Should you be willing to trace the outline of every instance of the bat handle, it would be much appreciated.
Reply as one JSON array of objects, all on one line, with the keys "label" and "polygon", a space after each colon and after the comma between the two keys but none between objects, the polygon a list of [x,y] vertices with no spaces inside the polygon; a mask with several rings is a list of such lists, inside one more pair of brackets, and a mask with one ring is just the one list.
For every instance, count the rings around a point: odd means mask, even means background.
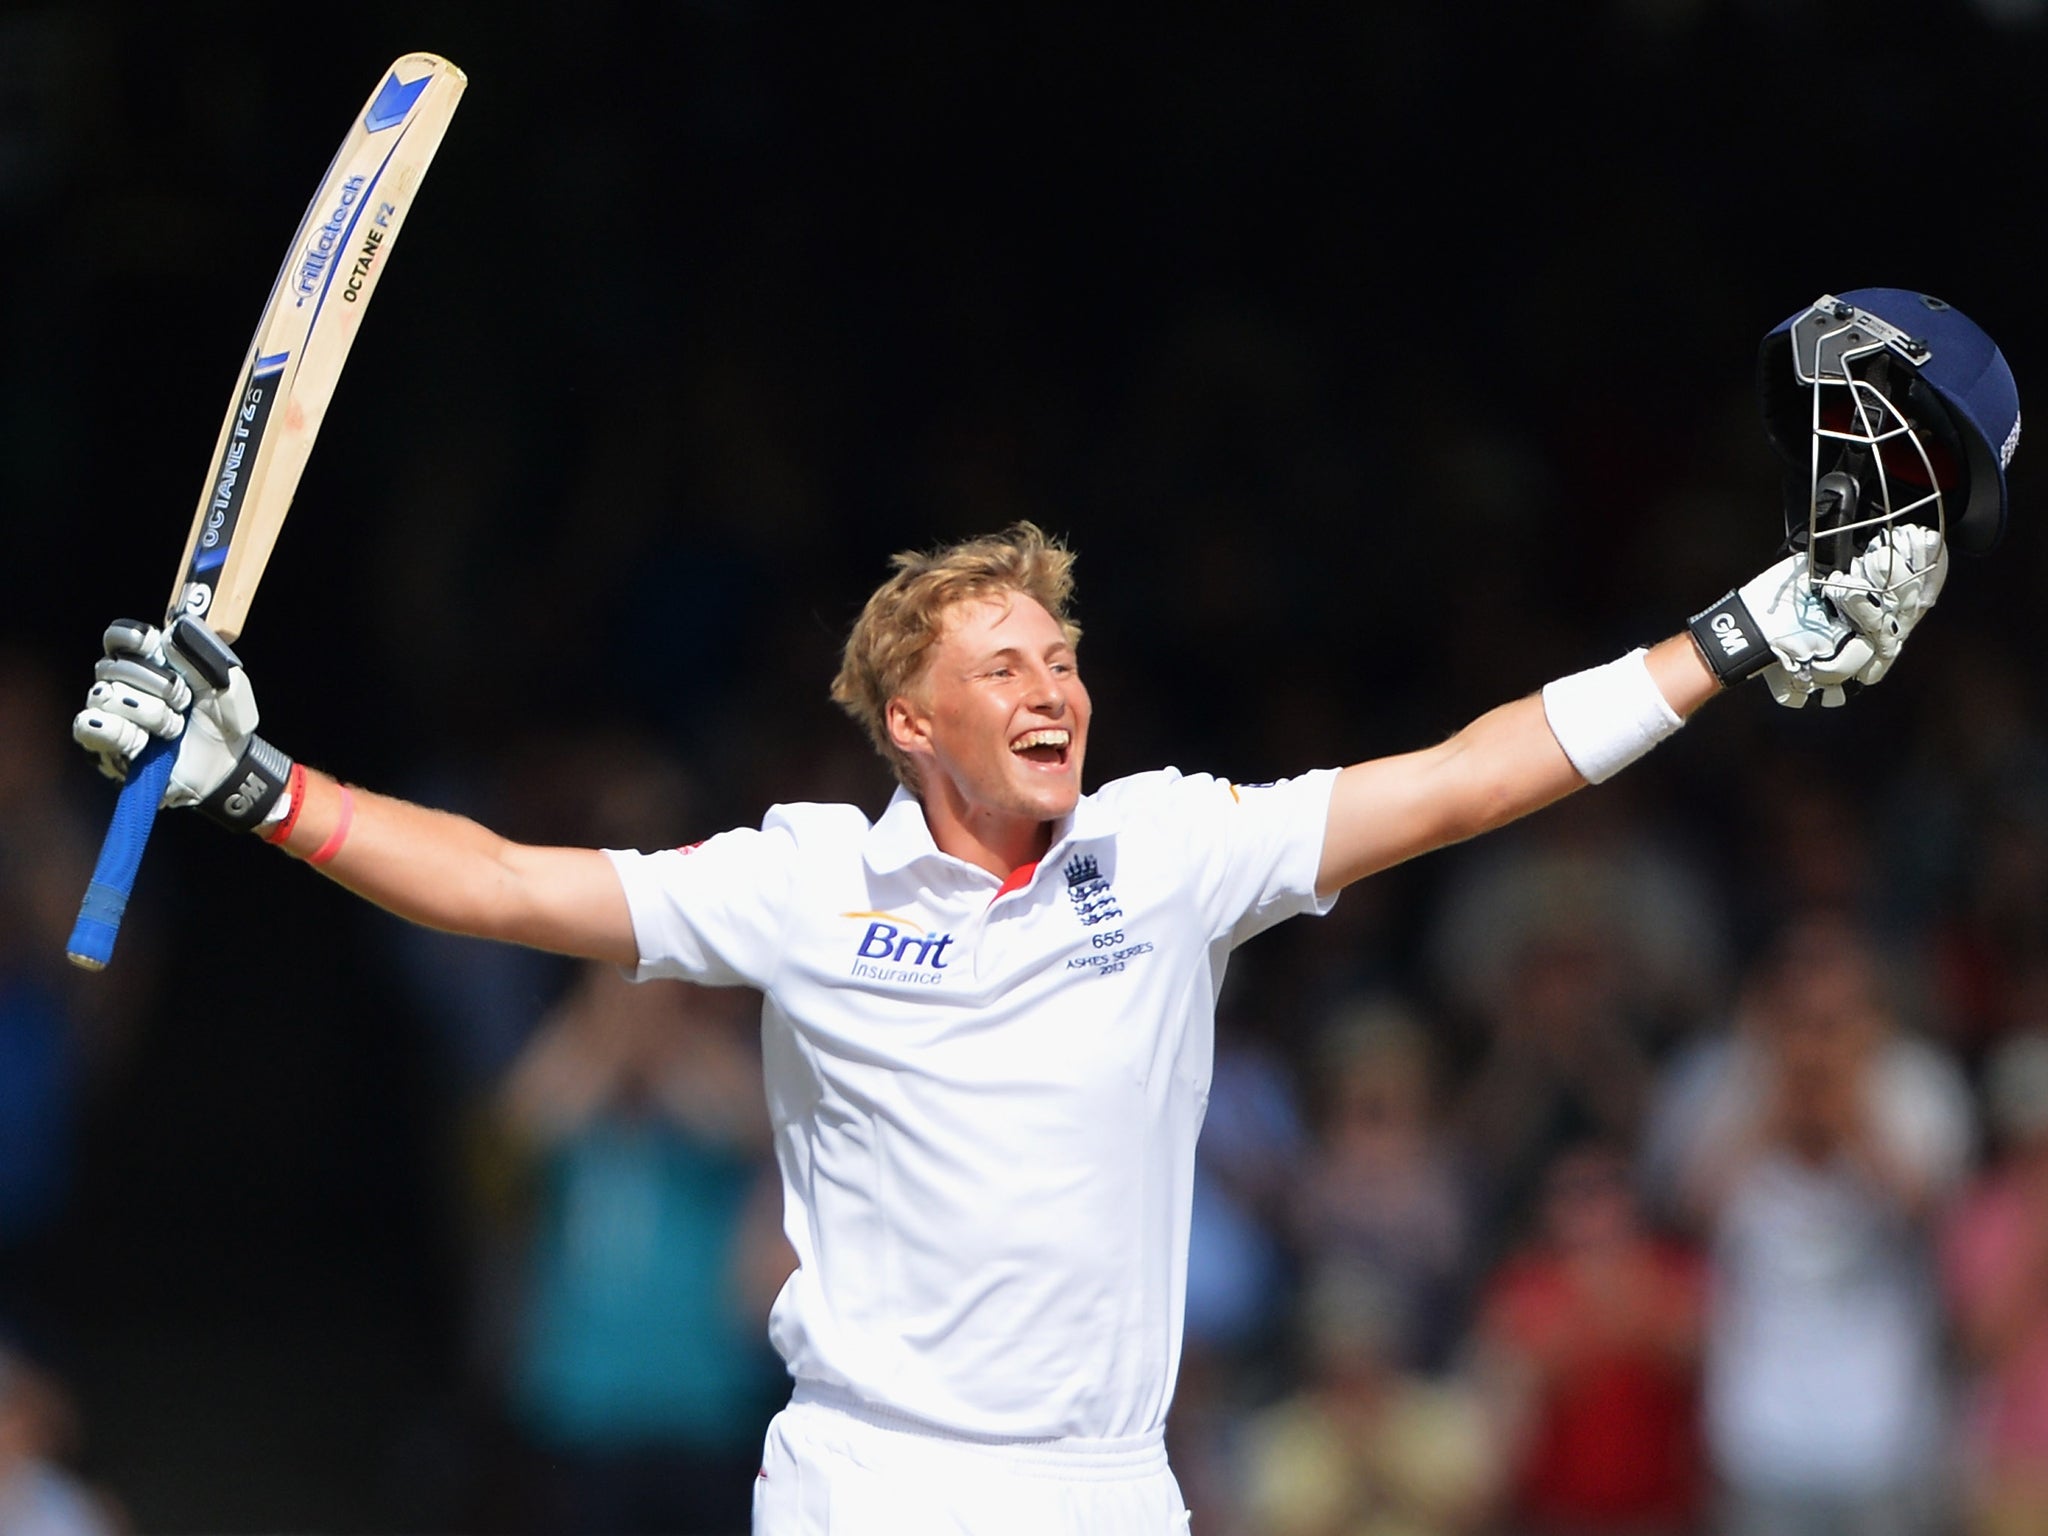
[{"label": "bat handle", "polygon": [[110,959],[122,917],[176,757],[176,743],[154,738],[131,766],[119,797],[66,950],[73,964],[92,971],[104,969]]}]

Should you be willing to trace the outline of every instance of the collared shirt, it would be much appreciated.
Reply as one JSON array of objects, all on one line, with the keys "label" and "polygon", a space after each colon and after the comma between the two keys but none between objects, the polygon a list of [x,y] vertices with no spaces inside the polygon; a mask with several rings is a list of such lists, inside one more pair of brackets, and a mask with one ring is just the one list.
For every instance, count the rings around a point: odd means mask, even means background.
[{"label": "collared shirt", "polygon": [[999,877],[936,849],[917,800],[900,790],[876,823],[851,806],[792,804],[772,808],[759,830],[730,831],[685,851],[611,854],[627,894],[642,962],[636,975],[758,987],[764,992],[764,1068],[785,1197],[785,1228],[800,1262],[773,1309],[770,1336],[796,1377],[954,1432],[1005,1438],[1119,1437],[1158,1429],[1172,1395],[1180,1350],[1194,1151],[1210,1081],[1215,1001],[1231,949],[1281,918],[1330,906],[1314,892],[1335,770],[1249,787],[1168,769],[1116,781],[1081,799],[1027,883],[1006,892]]}]

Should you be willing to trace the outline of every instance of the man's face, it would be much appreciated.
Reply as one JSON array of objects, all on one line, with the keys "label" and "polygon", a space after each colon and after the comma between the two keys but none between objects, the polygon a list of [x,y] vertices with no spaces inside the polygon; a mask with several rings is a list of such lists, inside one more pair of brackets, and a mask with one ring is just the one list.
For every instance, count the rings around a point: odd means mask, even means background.
[{"label": "man's face", "polygon": [[922,797],[930,808],[936,798],[958,816],[975,821],[1015,818],[1039,824],[1071,813],[1081,793],[1083,761],[1091,704],[1061,626],[1038,601],[1018,592],[960,604],[949,612],[940,638],[927,653],[923,674],[905,696],[891,702],[888,722],[894,739],[918,764]]}]

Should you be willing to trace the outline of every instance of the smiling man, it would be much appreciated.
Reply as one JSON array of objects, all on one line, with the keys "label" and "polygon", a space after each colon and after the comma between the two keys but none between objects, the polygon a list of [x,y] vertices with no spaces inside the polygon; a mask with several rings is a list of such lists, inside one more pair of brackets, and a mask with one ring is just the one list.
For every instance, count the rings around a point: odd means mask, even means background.
[{"label": "smiling man", "polygon": [[936,557],[898,556],[896,577],[872,596],[851,634],[832,696],[860,722],[905,786],[917,793],[936,845],[998,874],[1008,874],[1044,852],[1045,828],[1073,810],[1080,796],[1091,703],[1077,671],[1078,628],[1065,614],[1071,590],[1071,556],[1026,525],[1004,540],[977,541]]},{"label": "smiling man", "polygon": [[1216,998],[1232,950],[1280,919],[1326,910],[1349,882],[1532,811],[1639,758],[1728,681],[1763,674],[1780,701],[1798,704],[1880,678],[1946,575],[1946,549],[1936,527],[1878,519],[1839,569],[1821,571],[1797,548],[1668,639],[1491,711],[1431,748],[1252,787],[1167,768],[1083,790],[1092,708],[1077,667],[1070,553],[1030,524],[897,561],[854,625],[832,695],[861,723],[900,781],[878,820],[848,805],[788,804],[691,848],[645,853],[520,846],[466,820],[355,789],[294,764],[252,735],[256,712],[240,662],[196,622],[115,625],[76,736],[118,777],[154,733],[181,742],[166,804],[191,804],[259,834],[397,914],[435,927],[617,962],[636,975],[761,989],[765,1079],[796,1267],[774,1307],[769,1330],[794,1379],[792,1402],[771,1424],[754,1498],[757,1536],[1171,1532],[1188,1523],[1161,1439],[1179,1364],[1195,1142],[1207,1102]]}]

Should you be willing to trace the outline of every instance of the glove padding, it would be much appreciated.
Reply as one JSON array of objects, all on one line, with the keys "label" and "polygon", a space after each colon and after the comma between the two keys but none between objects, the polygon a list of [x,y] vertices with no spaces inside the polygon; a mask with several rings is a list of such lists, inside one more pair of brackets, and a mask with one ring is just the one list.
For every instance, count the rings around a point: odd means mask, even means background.
[{"label": "glove padding", "polygon": [[1701,653],[1725,685],[1762,673],[1778,703],[1800,708],[1817,694],[1825,708],[1841,705],[1852,689],[1879,681],[1896,658],[1912,628],[1938,596],[1947,572],[1946,548],[1938,530],[1899,523],[1874,534],[1847,570],[1812,582],[1806,554],[1793,551],[1692,620],[1689,627]]},{"label": "glove padding", "polygon": [[139,621],[123,619],[108,627],[103,638],[104,657],[94,666],[95,681],[88,694],[87,707],[73,719],[73,738],[96,754],[102,775],[123,783],[130,764],[144,750],[152,736],[175,741],[184,731],[184,713],[191,705],[191,689],[166,662],[160,630]]},{"label": "glove padding", "polygon": [[130,765],[154,737],[180,744],[161,804],[166,808],[196,806],[233,828],[256,827],[281,796],[292,765],[289,759],[254,734],[260,716],[247,675],[233,651],[198,619],[181,616],[167,633],[135,620],[119,620],[107,629],[86,708],[73,718],[73,738],[98,757],[102,773],[124,782]]},{"label": "glove padding", "polygon": [[1939,530],[1915,524],[1896,524],[1874,535],[1847,571],[1824,577],[1819,596],[1848,630],[1837,649],[1790,664],[1781,657],[1762,672],[1778,704],[1800,709],[1818,693],[1823,707],[1838,707],[1855,689],[1879,682],[1896,660],[1912,630],[1937,600],[1948,576],[1948,551]]},{"label": "glove padding", "polygon": [[1840,611],[1870,641],[1876,661],[1858,676],[1865,685],[1877,683],[1896,659],[1919,620],[1937,603],[1949,571],[1947,543],[1938,530],[1915,524],[1897,524],[1872,539],[1849,573],[1824,583]]}]

